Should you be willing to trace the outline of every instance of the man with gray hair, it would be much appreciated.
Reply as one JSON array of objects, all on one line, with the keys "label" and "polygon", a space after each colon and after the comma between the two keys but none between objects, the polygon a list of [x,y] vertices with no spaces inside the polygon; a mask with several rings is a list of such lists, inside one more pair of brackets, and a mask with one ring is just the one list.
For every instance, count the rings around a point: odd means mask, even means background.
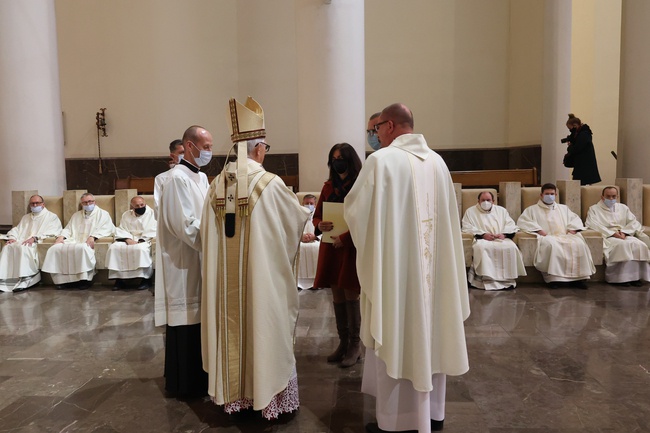
[{"label": "man with gray hair", "polygon": [[56,240],[54,245],[48,250],[43,264],[42,271],[50,273],[57,289],[68,288],[86,289],[92,286],[94,276],[96,272],[95,243],[99,238],[114,236],[115,227],[108,212],[96,206],[94,194],[86,193],[79,198],[82,209],[73,214],[70,220]]},{"label": "man with gray hair", "polygon": [[0,291],[10,292],[23,290],[37,284],[41,279],[37,249],[38,242],[44,238],[58,236],[62,229],[61,223],[57,215],[46,209],[45,201],[41,195],[32,195],[29,200],[30,212],[22,217],[18,225],[10,230],[3,238],[7,239],[6,244],[0,253]]},{"label": "man with gray hair", "polygon": [[265,141],[264,117],[261,106],[249,96],[246,106],[230,99],[231,138],[238,150],[237,162],[230,162],[212,183],[206,199],[201,220],[201,233],[203,245],[202,333],[203,369],[209,373],[209,396],[228,413],[248,409],[261,410],[264,418],[273,419],[282,413],[293,412],[299,408],[296,362],[293,351],[293,337],[298,311],[298,296],[295,272],[300,241],[309,213],[279,177],[263,169],[262,163],[270,147]]}]

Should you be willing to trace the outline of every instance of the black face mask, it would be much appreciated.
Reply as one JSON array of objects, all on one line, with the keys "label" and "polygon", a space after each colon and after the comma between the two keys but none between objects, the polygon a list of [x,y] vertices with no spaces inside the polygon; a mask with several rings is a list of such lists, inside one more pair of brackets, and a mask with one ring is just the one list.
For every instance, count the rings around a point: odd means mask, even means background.
[{"label": "black face mask", "polygon": [[134,208],[134,212],[138,215],[143,215],[146,211],[146,207],[142,207],[140,208]]},{"label": "black face mask", "polygon": [[346,160],[340,159],[334,159],[332,162],[332,166],[334,169],[338,174],[342,174],[346,172],[348,168],[348,164]]},{"label": "black face mask", "polygon": [[574,134],[576,133],[578,129],[577,127],[574,127],[570,129],[570,131],[573,135]]}]

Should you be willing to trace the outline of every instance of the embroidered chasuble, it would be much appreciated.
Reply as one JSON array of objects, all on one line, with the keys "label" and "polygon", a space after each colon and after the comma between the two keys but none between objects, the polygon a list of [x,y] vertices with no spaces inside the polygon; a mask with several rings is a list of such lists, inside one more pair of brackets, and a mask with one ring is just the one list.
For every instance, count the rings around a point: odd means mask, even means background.
[{"label": "embroidered chasuble", "polygon": [[[237,169],[236,163],[229,163],[224,170],[211,184],[204,207],[201,228],[203,246],[202,333],[203,367],[209,374],[209,393],[215,403],[226,406],[226,411],[235,411],[251,406],[256,410],[270,410],[270,417],[297,408],[298,401],[293,348],[293,335],[298,312],[296,277],[299,243],[310,212],[301,206],[295,196],[276,175],[266,172],[258,162],[247,160],[247,173]],[[285,411],[287,399],[296,404]]]}]

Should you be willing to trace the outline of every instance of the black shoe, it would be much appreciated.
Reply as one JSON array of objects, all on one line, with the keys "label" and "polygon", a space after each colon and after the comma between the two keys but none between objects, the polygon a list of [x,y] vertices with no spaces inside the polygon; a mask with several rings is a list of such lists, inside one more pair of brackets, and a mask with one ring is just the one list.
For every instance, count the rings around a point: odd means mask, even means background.
[{"label": "black shoe", "polygon": [[93,286],[93,282],[91,279],[90,281],[86,280],[83,280],[78,282],[77,289],[82,290],[86,290]]},{"label": "black shoe", "polygon": [[577,280],[579,281],[575,281],[573,285],[574,285],[575,288],[583,290],[587,290],[588,288],[588,287],[584,280]]},{"label": "black shoe", "polygon": [[548,284],[547,282],[547,287],[550,289],[558,289],[560,286],[558,282],[549,282]]},{"label": "black shoe", "polygon": [[112,290],[115,291],[121,290],[125,288],[126,286],[126,285],[122,279],[116,279],[113,287]]},{"label": "black shoe", "polygon": [[443,429],[444,419],[439,421],[437,420],[433,420],[432,418],[431,423],[431,431],[442,431]]},{"label": "black shoe", "polygon": [[643,282],[640,280],[636,280],[638,281],[634,281],[630,282],[631,285],[635,287],[639,287],[643,286]]},{"label": "black shoe", "polygon": [[607,283],[614,286],[623,287],[629,287],[630,285],[631,284],[627,282],[617,283],[609,282]]},{"label": "black shoe", "polygon": [[140,284],[137,288],[137,290],[147,290],[151,288],[151,279],[142,279],[142,280]]}]

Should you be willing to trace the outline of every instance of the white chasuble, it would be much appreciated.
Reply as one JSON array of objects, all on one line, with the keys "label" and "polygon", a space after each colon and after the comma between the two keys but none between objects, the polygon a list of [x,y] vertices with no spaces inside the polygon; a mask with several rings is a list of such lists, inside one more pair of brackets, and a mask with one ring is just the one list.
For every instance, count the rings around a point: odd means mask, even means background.
[{"label": "white chasuble", "polygon": [[[473,261],[468,275],[469,281],[476,287],[488,290],[497,290],[517,285],[515,279],[526,274],[522,256],[516,244],[510,239],[496,239],[491,241],[473,238]],[[494,204],[489,211],[485,211],[478,204],[467,209],[462,221],[462,231],[476,236],[488,233],[493,234],[508,234],[515,233],[519,230],[505,208]]]},{"label": "white chasuble", "polygon": [[81,210],[74,213],[66,227],[62,231],[60,236],[66,237],[64,243],[56,244],[48,249],[42,269],[45,272],[51,273],[55,285],[83,280],[91,280],[95,273],[95,251],[86,242],[90,236],[97,238],[110,237],[114,235],[115,227],[108,212],[96,206],[91,213]]},{"label": "white chasuble", "polygon": [[298,401],[293,338],[298,311],[298,294],[296,284],[296,269],[299,244],[309,212],[299,204],[295,196],[276,175],[266,172],[259,163],[248,160],[248,176],[240,176],[249,186],[239,189],[236,163],[229,163],[221,174],[212,182],[204,208],[201,228],[203,241],[202,343],[203,367],[209,374],[208,393],[216,404],[225,406],[225,411],[242,409],[251,406],[267,417],[278,416],[278,400],[290,401],[297,408]]},{"label": "white chasuble", "polygon": [[200,323],[201,281],[201,242],[200,229],[202,208],[209,185],[205,174],[199,171],[195,172],[183,164],[178,164],[172,169],[168,179],[163,186],[159,206],[156,242],[161,254],[161,265],[157,273],[157,280],[162,275],[162,284],[155,284],[155,325],[181,326]]},{"label": "white chasuble", "polygon": [[[109,270],[109,278],[151,278],[153,271],[151,252],[151,239],[155,238],[157,225],[153,209],[147,206],[144,214],[140,216],[132,209],[122,215],[120,225],[116,230],[116,242],[109,247],[106,258],[106,266]],[[129,239],[139,243],[133,245],[129,245],[120,240]]]},{"label": "white chasuble", "polygon": [[440,156],[429,148],[421,134],[404,134],[395,139],[391,145],[369,156],[345,201],[344,215],[357,250],[357,267],[361,288],[361,337],[365,347],[371,349],[386,365],[386,373],[393,379],[409,379],[417,392],[432,391],[432,375],[439,372],[458,376],[469,369],[463,322],[470,314],[460,224],[453,185],[448,169]]},{"label": "white chasuble", "polygon": [[[538,244],[534,262],[534,266],[545,274],[545,281],[568,281],[585,279],[596,273],[591,254],[585,241],[580,233],[572,234],[567,231],[586,229],[579,217],[565,205],[555,203],[549,206],[541,201],[525,209],[517,222],[520,229],[537,236]],[[548,235],[542,236],[535,232],[543,229]]]},{"label": "white chasuble", "polygon": [[[650,260],[650,251],[648,247],[650,240],[644,232],[642,226],[626,205],[617,203],[610,209],[601,201],[590,207],[586,223],[588,227],[598,232],[603,236],[604,256],[607,264],[631,261],[642,261],[646,262]],[[624,240],[612,236],[619,231],[628,235]]]},{"label": "white chasuble", "polygon": [[[46,209],[38,213],[29,213],[22,217],[18,225],[10,230],[4,238],[14,240],[15,242],[4,246],[0,254],[0,291],[10,291],[31,286],[40,280],[38,255],[36,242],[29,246],[21,244],[25,241],[35,236],[39,241],[46,238],[59,236],[62,226],[58,216]],[[19,281],[38,275],[38,278],[33,278],[28,281]]]}]

